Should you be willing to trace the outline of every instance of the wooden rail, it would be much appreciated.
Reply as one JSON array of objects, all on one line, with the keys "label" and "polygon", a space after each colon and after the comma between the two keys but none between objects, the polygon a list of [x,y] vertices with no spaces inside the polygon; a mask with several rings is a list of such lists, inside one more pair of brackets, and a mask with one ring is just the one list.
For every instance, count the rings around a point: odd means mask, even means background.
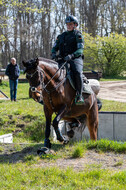
[{"label": "wooden rail", "polygon": [[5,73],[6,72],[0,71],[0,74],[1,80],[4,79]]},{"label": "wooden rail", "polygon": [[88,79],[95,79],[100,80],[101,77],[102,79],[102,72],[83,72],[83,73],[86,77]]}]

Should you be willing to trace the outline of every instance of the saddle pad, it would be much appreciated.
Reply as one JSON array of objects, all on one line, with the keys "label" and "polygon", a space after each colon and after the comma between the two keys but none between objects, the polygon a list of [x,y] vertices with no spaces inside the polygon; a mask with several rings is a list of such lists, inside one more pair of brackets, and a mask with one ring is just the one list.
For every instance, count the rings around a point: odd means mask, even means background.
[{"label": "saddle pad", "polygon": [[[93,92],[91,87],[88,82],[88,85],[87,83],[83,83],[83,93],[92,94],[92,93]],[[69,73],[67,76],[67,78],[68,78],[71,85],[74,90],[76,90],[74,83]]]}]

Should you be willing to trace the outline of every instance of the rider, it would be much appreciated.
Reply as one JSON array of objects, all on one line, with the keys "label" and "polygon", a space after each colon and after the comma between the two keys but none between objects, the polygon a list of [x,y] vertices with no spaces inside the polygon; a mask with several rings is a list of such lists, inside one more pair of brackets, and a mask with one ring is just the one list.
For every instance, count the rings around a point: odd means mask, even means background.
[{"label": "rider", "polygon": [[75,103],[80,105],[84,103],[84,100],[82,95],[83,83],[82,77],[83,65],[83,55],[84,43],[83,38],[81,32],[77,30],[78,22],[77,18],[75,16],[71,15],[70,14],[67,18],[66,16],[65,22],[67,26],[67,30],[57,37],[56,41],[52,49],[52,59],[56,60],[58,51],[59,53],[58,57],[61,57],[61,60],[57,63],[59,63],[59,65],[65,61],[69,62],[70,66],[70,68],[73,73],[77,95],[75,99]]}]

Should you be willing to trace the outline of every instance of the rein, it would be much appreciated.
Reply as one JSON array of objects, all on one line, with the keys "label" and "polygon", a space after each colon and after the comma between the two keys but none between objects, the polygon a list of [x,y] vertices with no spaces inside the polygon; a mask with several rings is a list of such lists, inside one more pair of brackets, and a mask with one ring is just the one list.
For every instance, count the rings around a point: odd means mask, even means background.
[{"label": "rein", "polygon": [[[47,87],[54,77],[55,77],[59,70],[60,70],[65,66],[67,62],[66,62],[59,68],[58,69],[56,72],[52,77],[47,83],[45,86],[44,81],[43,79],[42,83],[40,80],[40,82],[42,85],[42,89],[46,91],[48,95],[51,107],[52,107],[52,110],[56,109],[55,108],[52,100],[51,93],[52,92],[56,90],[62,83],[65,83],[63,82],[67,79],[63,78],[63,79],[57,86],[50,90],[47,90]],[[46,78],[46,75],[43,69],[43,72]]]},{"label": "rein", "polygon": [[[45,86],[44,84],[44,89],[46,89],[46,88],[53,78],[55,77],[59,70],[60,70],[66,65],[67,61],[56,71],[56,72],[53,76],[48,82]],[[63,82],[61,80],[61,82],[59,84]],[[59,86],[58,84],[58,86],[57,89]],[[63,80],[64,80],[64,79],[63,78]]]}]

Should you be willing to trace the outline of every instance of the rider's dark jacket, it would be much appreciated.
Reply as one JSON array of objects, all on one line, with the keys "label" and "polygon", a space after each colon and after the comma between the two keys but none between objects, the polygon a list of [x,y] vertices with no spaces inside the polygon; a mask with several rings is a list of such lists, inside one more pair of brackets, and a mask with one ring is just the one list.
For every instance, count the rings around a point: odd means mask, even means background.
[{"label": "rider's dark jacket", "polygon": [[81,56],[82,54],[83,56],[84,42],[81,32],[77,30],[72,30],[74,31],[67,31],[58,36],[54,45],[52,49],[52,53],[55,53],[59,51],[59,56],[63,58],[69,54],[74,54],[74,58],[77,58]]}]

